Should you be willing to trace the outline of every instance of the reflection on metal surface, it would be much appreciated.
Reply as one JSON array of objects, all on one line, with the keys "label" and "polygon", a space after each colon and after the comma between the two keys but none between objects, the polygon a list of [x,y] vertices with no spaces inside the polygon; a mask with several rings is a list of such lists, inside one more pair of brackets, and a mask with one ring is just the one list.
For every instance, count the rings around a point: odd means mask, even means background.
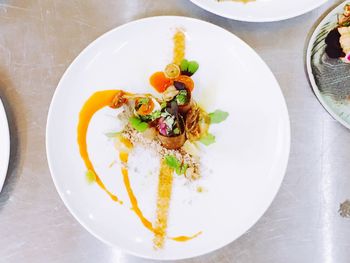
[{"label": "reflection on metal surface", "polygon": [[340,216],[350,218],[350,200],[346,200],[346,201],[340,204],[340,207],[338,213],[339,211]]}]

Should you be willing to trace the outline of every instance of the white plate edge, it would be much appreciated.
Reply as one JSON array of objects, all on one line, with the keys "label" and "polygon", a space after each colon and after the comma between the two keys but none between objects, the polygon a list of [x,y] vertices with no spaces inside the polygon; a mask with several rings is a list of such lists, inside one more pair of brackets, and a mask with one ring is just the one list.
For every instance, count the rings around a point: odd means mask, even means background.
[{"label": "white plate edge", "polygon": [[191,2],[204,10],[219,16],[222,17],[234,20],[246,22],[254,22],[258,23],[271,22],[275,22],[289,19],[297,17],[305,14],[323,5],[329,1],[330,0],[324,0],[310,7],[299,12],[297,12],[293,14],[282,16],[278,16],[266,18],[254,19],[256,18],[243,17],[231,15],[222,14],[216,10],[211,8],[208,8],[207,6],[200,3],[200,0],[190,0]]}]

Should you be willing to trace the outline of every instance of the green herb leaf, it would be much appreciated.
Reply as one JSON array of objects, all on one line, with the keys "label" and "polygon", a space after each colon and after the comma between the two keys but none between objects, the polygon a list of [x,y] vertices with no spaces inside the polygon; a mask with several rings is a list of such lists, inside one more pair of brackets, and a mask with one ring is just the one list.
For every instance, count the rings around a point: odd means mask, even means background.
[{"label": "green herb leaf", "polygon": [[86,175],[86,179],[89,185],[90,184],[91,184],[95,182],[96,180],[96,176],[94,172],[90,170],[88,170],[87,172],[86,170],[85,177]]},{"label": "green herb leaf", "polygon": [[165,158],[166,163],[169,167],[174,169],[178,169],[180,166],[181,165],[179,161],[175,156],[171,155],[166,155]]},{"label": "green herb leaf", "polygon": [[134,116],[129,118],[129,122],[133,128],[140,132],[144,132],[148,127],[148,124],[145,122],[143,122],[138,118]]},{"label": "green herb leaf", "polygon": [[166,101],[163,101],[160,106],[161,106],[162,109],[166,107],[167,105]]},{"label": "green herb leaf", "polygon": [[188,65],[188,69],[187,69],[189,73],[193,74],[198,70],[199,66],[199,64],[195,61],[190,61]]},{"label": "green herb leaf", "polygon": [[109,132],[104,134],[109,138],[115,138],[121,135],[121,132]]},{"label": "green herb leaf", "polygon": [[211,124],[223,122],[225,120],[226,120],[229,114],[230,113],[219,110],[217,110],[211,113],[209,113],[210,120]]},{"label": "green herb leaf", "polygon": [[184,59],[181,61],[180,68],[182,72],[183,72],[187,71],[189,64],[188,60]]},{"label": "green herb leaf", "polygon": [[165,161],[167,165],[175,170],[176,174],[180,175],[185,173],[188,167],[187,163],[182,165],[181,163],[175,156],[171,155],[166,155],[165,157]]},{"label": "green herb leaf", "polygon": [[199,141],[203,144],[207,146],[211,145],[211,144],[215,143],[215,136],[213,135],[214,134],[209,133],[205,134],[205,135],[201,137]]}]

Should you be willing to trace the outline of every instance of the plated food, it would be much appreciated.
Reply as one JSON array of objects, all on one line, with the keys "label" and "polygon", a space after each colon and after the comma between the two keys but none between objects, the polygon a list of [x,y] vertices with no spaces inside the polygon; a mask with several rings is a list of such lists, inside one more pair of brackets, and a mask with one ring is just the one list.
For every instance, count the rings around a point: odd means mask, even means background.
[{"label": "plated food", "polygon": [[[195,85],[191,77],[199,69],[199,64],[195,61],[188,61],[185,57],[186,36],[182,30],[177,30],[173,37],[174,46],[172,62],[165,67],[164,71],[155,72],[150,78],[150,83],[156,91],[160,93],[162,97],[157,97],[149,93],[136,94],[121,90],[108,90],[95,92],[86,102],[80,112],[77,133],[77,138],[81,156],[86,166],[86,175],[89,183],[94,182],[116,202],[123,204],[121,200],[107,188],[97,173],[90,159],[87,147],[86,136],[90,121],[96,112],[107,106],[113,109],[121,109],[118,114],[119,121],[124,124],[121,131],[109,133],[109,137],[113,138],[115,147],[119,154],[124,183],[133,210],[147,230],[151,231],[154,235],[153,241],[155,249],[163,248],[166,237],[174,241],[184,242],[200,236],[201,231],[191,236],[167,237],[167,231],[168,217],[172,192],[173,174],[185,176],[190,182],[200,178],[200,151],[196,143],[201,142],[205,145],[209,145],[215,142],[215,136],[209,132],[210,125],[219,123],[225,120],[229,114],[219,109],[209,114],[193,99],[192,95]],[[129,179],[128,166],[129,155],[135,145],[139,145],[145,148],[152,148],[159,156],[160,167],[159,172],[157,206],[155,223],[146,218],[140,208]]]},{"label": "plated food", "polygon": [[318,7],[327,2],[327,0],[272,0],[268,1],[260,0],[190,0],[195,4],[204,9],[215,14],[225,17],[237,20],[253,22],[261,22],[278,21],[298,16],[308,12]]},{"label": "plated food", "polygon": [[350,64],[350,35],[349,31],[350,19],[350,2],[344,2],[331,11],[321,22],[315,30],[310,40],[307,55],[307,66],[309,78],[316,96],[328,112],[337,120],[345,126],[350,128],[350,106],[349,108],[350,88],[348,75]]},{"label": "plated food", "polygon": [[[154,17],[133,22],[112,30],[95,41],[78,56],[62,77],[51,104],[47,124],[47,156],[52,177],[58,192],[70,212],[88,231],[101,240],[125,252],[152,259],[181,259],[197,256],[215,250],[235,240],[251,227],[267,209],[278,190],[284,175],[289,153],[289,119],[285,103],[277,82],[268,68],[252,49],[234,35],[214,25],[198,20],[180,17]],[[152,37],[144,38],[140,32],[152,32]],[[80,131],[78,144],[77,125]]]},{"label": "plated food", "polygon": [[10,138],[8,122],[5,110],[2,102],[0,98],[0,136],[2,143],[1,142],[0,157],[0,190],[1,192],[6,177],[8,168],[10,153]]}]

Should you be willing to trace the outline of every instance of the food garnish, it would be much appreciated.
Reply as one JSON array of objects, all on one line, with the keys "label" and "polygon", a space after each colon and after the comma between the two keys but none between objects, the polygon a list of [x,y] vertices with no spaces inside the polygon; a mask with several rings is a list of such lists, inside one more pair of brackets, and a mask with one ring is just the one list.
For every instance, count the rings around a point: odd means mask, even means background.
[{"label": "food garnish", "polygon": [[199,141],[205,145],[208,146],[214,143],[215,143],[215,137],[214,135],[210,133],[207,133],[202,136],[201,137]]},{"label": "food garnish", "polygon": [[210,113],[209,112],[210,122],[212,124],[216,123],[220,123],[227,119],[227,118],[229,114],[226,112],[219,110],[215,110],[214,112]]},{"label": "food garnish", "polygon": [[[120,90],[109,90],[96,92],[86,102],[80,112],[78,128],[78,141],[80,153],[87,169],[86,178],[89,183],[96,183],[115,201],[122,204],[115,194],[108,190],[96,172],[87,152],[86,134],[90,121],[95,113],[101,109],[108,106],[114,109],[118,109],[118,119],[126,125],[121,131],[106,133],[107,138],[114,140],[114,145],[119,154],[124,185],[133,211],[145,227],[154,234],[153,243],[155,249],[163,249],[166,239],[182,242],[191,240],[201,234],[201,231],[191,236],[168,237],[167,233],[168,217],[174,178],[173,174],[175,173],[186,178],[191,181],[201,178],[199,161],[201,152],[197,142],[209,145],[215,142],[215,136],[209,132],[210,125],[222,122],[227,119],[229,113],[219,110],[208,114],[204,109],[198,106],[192,95],[195,86],[192,77],[198,71],[199,65],[197,61],[189,61],[185,59],[185,35],[183,31],[177,30],[173,38],[174,47],[173,52],[173,61],[165,67],[163,71],[155,72],[150,78],[149,82],[157,92],[162,94],[157,97],[151,94],[134,94]],[[151,149],[158,153],[160,160],[160,169],[158,185],[156,216],[155,223],[146,218],[138,204],[137,198],[133,191],[129,176],[128,169],[129,154],[133,151],[134,145]]]},{"label": "food garnish", "polygon": [[338,26],[329,32],[325,39],[326,46],[325,51],[327,55],[331,58],[335,58],[340,59],[345,63],[350,63],[350,4],[345,4],[343,13],[338,16]]}]

